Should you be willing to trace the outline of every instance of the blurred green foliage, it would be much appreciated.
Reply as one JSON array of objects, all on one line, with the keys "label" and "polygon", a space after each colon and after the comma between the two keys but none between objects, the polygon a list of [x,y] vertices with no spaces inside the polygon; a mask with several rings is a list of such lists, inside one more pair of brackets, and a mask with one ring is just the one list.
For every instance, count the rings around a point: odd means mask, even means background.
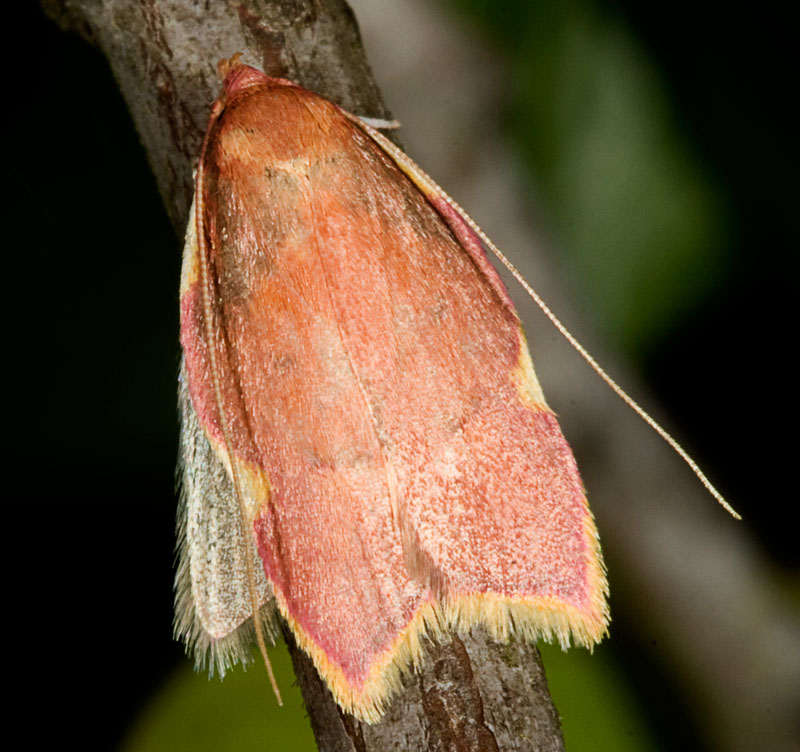
[{"label": "blurred green foliage", "polygon": [[724,204],[680,122],[663,80],[634,35],[611,6],[580,0],[527,2],[523,0],[447,0],[490,36],[506,58],[509,72],[509,130],[546,204],[543,210],[577,280],[598,327],[608,340],[617,342],[630,354],[640,357],[703,298],[724,269],[727,227]]},{"label": "blurred green foliage", "polygon": [[591,654],[583,649],[561,650],[558,646],[540,643],[539,648],[546,670],[550,692],[561,719],[566,749],[572,752],[605,752],[612,749],[616,752],[653,752],[659,748],[644,718],[641,706],[616,664],[609,657],[603,644]]},{"label": "blurred green foliage", "polygon": [[124,752],[180,752],[184,750],[196,752],[251,752],[255,750],[291,750],[295,752],[314,752],[316,746],[295,680],[290,658],[284,643],[280,642],[269,653],[284,704],[282,708],[277,705],[263,666],[257,663],[244,670],[239,666],[228,673],[222,681],[192,671],[189,659],[151,700],[122,748]]}]

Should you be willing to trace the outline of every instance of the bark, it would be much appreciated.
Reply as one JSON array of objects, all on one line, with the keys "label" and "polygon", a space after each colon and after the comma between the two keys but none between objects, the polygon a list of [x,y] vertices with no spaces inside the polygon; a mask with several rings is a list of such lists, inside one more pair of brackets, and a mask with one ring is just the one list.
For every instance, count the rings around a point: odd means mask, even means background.
[{"label": "bark", "polygon": [[313,729],[321,750],[328,752],[353,752],[423,750],[434,752],[502,752],[514,750],[563,750],[559,719],[549,695],[543,668],[535,646],[519,642],[499,646],[478,629],[467,638],[454,636],[448,644],[429,644],[427,660],[419,673],[406,677],[402,694],[395,700],[380,723],[373,725],[362,723],[341,712],[327,689],[318,679],[308,655],[293,647],[291,636],[287,635],[297,678],[302,688]]},{"label": "bark", "polygon": [[[193,190],[192,173],[213,99],[220,88],[215,62],[240,50],[245,60],[271,75],[289,78],[360,115],[387,118],[389,114],[372,79],[353,14],[343,0],[207,1],[191,0],[41,0],[46,12],[64,28],[77,32],[105,53],[129,107],[175,230],[183,233]],[[413,749],[480,751],[537,749],[558,750],[563,748],[558,717],[550,698],[536,646],[519,643],[498,646],[477,630],[473,635],[429,646],[429,659],[420,673],[406,678],[404,692],[395,699],[382,723],[366,726],[339,710],[305,654],[286,636],[320,750],[356,750],[360,752]]]}]

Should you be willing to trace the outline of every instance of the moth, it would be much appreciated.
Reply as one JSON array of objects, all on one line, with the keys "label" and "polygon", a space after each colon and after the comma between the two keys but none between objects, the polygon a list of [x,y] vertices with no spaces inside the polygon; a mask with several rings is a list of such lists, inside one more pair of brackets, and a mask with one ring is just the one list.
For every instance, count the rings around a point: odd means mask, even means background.
[{"label": "moth", "polygon": [[176,632],[202,665],[220,673],[248,658],[255,639],[267,656],[261,631],[276,611],[282,616],[344,710],[368,722],[380,719],[405,670],[421,663],[424,637],[481,625],[500,641],[514,634],[591,648],[608,632],[607,579],[597,534],[575,461],[539,385],[517,313],[505,287],[486,255],[492,244],[460,207],[399,149],[365,122],[312,92],[244,65],[236,57],[224,63],[224,82],[210,118],[196,174],[196,190],[186,237],[180,289],[182,364],[180,383],[182,500],[179,519],[180,557],[176,582]]}]

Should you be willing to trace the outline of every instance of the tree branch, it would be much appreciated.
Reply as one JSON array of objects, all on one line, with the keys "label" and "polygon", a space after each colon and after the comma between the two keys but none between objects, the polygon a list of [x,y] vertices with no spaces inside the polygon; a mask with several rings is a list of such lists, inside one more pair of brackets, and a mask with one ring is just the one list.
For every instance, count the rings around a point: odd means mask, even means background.
[{"label": "tree branch", "polygon": [[[144,145],[171,221],[180,234],[184,229],[193,190],[192,173],[213,99],[219,90],[216,61],[237,52],[270,75],[289,78],[362,116],[389,117],[367,65],[353,14],[343,0],[306,0],[263,2],[248,0],[211,3],[185,0],[41,0],[46,12],[64,28],[77,32],[104,52],[118,81]],[[498,646],[477,629],[472,636],[429,646],[429,659],[420,674],[407,677],[403,693],[394,700],[383,722],[369,727],[340,712],[305,654],[287,639],[320,749],[369,751],[407,749],[491,751],[532,749],[559,750],[563,748],[558,718],[549,695],[536,646],[519,643]]]}]

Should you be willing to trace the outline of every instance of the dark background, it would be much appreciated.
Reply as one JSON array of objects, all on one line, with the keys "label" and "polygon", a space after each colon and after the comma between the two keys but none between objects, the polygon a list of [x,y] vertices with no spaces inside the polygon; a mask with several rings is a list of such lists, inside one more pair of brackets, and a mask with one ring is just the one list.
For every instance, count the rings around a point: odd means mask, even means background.
[{"label": "dark background", "polygon": [[[19,669],[19,685],[49,709],[47,724],[29,731],[36,737],[77,721],[103,750],[115,747],[152,692],[184,658],[182,648],[171,640],[175,457],[176,453],[177,297],[181,243],[169,225],[137,137],[104,59],[79,39],[62,33],[28,3],[5,33],[25,43],[22,52],[7,46],[3,142],[7,153],[4,203],[6,308],[4,346],[11,423],[5,435],[11,531],[22,540],[9,575],[16,648],[45,659]],[[734,239],[725,274],[707,298],[648,348],[640,365],[673,421],[691,443],[712,477],[725,479],[725,489],[781,572],[794,580],[800,563],[796,526],[797,491],[792,469],[796,446],[795,318],[797,239],[797,129],[788,112],[797,94],[791,26],[776,2],[740,10],[677,1],[660,12],[646,5],[625,2],[598,6],[624,15],[661,70],[727,205]],[[487,38],[500,45],[511,18],[498,12],[487,22]],[[671,749],[669,721],[656,732]],[[736,373],[723,366],[734,352],[741,366]],[[683,736],[680,746],[702,748],[700,741]],[[486,7],[471,12],[476,23],[485,21]],[[668,708],[681,707],[678,696],[665,699]]]}]

